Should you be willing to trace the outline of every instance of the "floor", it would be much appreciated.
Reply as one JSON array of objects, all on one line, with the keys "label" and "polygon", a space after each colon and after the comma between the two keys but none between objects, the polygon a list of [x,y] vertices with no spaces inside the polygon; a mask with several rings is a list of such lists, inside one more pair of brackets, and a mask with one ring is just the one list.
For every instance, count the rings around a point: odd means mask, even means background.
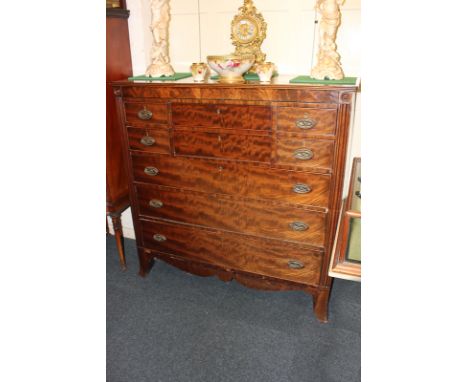
[{"label": "floor", "polygon": [[303,292],[268,292],[250,289],[235,282],[225,283],[214,277],[205,278],[191,275],[158,261],[146,278],[139,277],[135,240],[125,240],[128,272],[120,271],[114,237],[109,235],[107,239],[107,382],[356,382],[360,381],[360,283],[336,279],[333,286],[329,309],[329,324],[321,324],[313,317],[311,297]]}]

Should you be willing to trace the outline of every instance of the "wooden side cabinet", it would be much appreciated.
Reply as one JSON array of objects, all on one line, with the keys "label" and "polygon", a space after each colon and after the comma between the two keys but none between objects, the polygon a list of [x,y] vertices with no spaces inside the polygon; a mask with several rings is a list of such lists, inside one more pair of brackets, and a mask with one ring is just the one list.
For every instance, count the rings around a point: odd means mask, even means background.
[{"label": "wooden side cabinet", "polygon": [[125,270],[126,264],[123,246],[123,235],[121,221],[121,213],[129,207],[128,177],[125,167],[123,146],[118,125],[118,119],[113,91],[110,82],[132,76],[132,67],[127,19],[129,15],[129,11],[125,9],[125,1],[121,1],[117,4],[107,1],[106,6],[106,214],[111,217],[115,234],[121,267]]},{"label": "wooden side cabinet", "polygon": [[338,229],[335,242],[329,273],[330,277],[335,277],[357,281],[361,281],[361,158],[354,158],[348,194],[347,198],[344,200]]}]

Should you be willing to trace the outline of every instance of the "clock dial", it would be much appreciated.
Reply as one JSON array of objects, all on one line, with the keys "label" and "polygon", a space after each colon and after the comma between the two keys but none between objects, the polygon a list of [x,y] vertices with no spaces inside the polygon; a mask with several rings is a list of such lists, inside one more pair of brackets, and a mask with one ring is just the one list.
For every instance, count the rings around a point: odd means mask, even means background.
[{"label": "clock dial", "polygon": [[257,36],[258,30],[256,24],[249,19],[244,18],[244,19],[239,20],[235,26],[234,31],[235,34],[239,41],[243,43],[247,43],[253,40]]}]

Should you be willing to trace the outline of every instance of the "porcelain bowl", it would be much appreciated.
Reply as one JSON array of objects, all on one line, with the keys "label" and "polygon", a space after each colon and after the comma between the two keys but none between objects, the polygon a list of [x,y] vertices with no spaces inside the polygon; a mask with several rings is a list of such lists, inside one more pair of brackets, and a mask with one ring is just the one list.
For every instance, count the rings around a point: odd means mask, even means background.
[{"label": "porcelain bowl", "polygon": [[220,79],[218,80],[222,83],[241,83],[245,82],[242,76],[252,67],[255,61],[255,55],[242,55],[228,54],[230,55],[208,56],[207,59],[208,64],[217,74],[218,72]]}]

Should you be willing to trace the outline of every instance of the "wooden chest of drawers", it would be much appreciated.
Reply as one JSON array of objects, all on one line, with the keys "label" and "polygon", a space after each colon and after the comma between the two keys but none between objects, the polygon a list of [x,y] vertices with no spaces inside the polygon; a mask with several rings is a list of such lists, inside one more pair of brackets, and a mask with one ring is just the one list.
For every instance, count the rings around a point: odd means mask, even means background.
[{"label": "wooden chest of drawers", "polygon": [[141,277],[149,272],[156,257],[186,271],[203,276],[217,275],[223,281],[235,280],[247,286],[271,290],[304,290],[313,296],[315,314],[320,321],[327,321],[327,310],[331,281],[327,273],[341,199],[351,106],[356,88],[352,86],[318,86],[282,84],[278,81],[271,85],[247,84],[241,85],[195,84],[188,81],[173,83],[138,83],[122,81],[113,84],[120,117],[121,133],[126,145],[132,210],[138,249]]}]

